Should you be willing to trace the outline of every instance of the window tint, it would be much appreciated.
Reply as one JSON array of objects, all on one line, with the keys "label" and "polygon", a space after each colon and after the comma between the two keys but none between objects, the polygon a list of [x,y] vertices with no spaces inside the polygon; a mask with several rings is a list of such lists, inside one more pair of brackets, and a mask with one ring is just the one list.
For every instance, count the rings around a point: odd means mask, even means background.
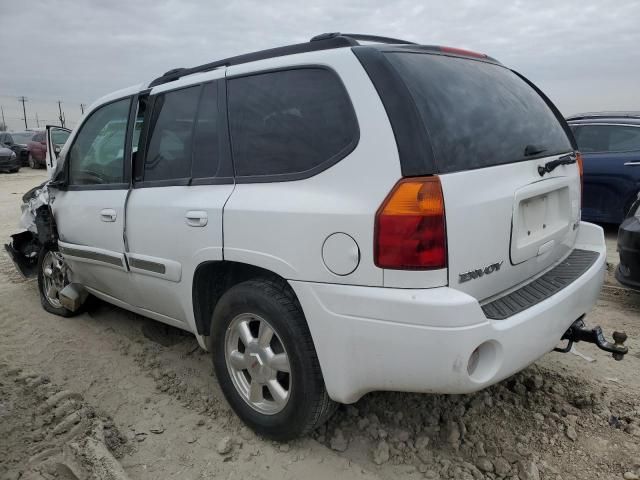
[{"label": "window tint", "polygon": [[580,125],[577,130],[576,134],[576,138],[579,148],[582,152],[620,152],[640,150],[640,127],[616,125]]},{"label": "window tint", "polygon": [[156,96],[150,121],[149,135],[145,157],[144,174],[144,181],[154,181],[190,178],[191,174],[191,150],[193,126],[197,109],[197,105],[201,86],[197,86],[160,94]]},{"label": "window tint", "polygon": [[83,124],[73,143],[69,153],[69,182],[73,185],[108,184],[124,183],[124,150],[130,99],[124,99],[104,106],[95,111]]},{"label": "window tint", "polygon": [[533,88],[511,71],[501,66],[473,60],[426,54],[394,52],[386,55],[405,82],[414,100],[433,147],[439,172],[444,173],[504,164],[572,151],[572,146],[562,126],[542,97]]},{"label": "window tint", "polygon": [[347,94],[336,74],[324,69],[310,68],[273,72],[232,79],[228,84],[228,101],[229,123],[236,174],[240,176],[257,176],[302,173],[329,161],[335,160],[346,154],[354,146],[358,136],[357,121]]},{"label": "window tint", "polygon": [[218,127],[218,81],[204,85],[200,104],[198,110],[198,118],[196,123],[193,144],[193,159],[192,174],[193,178],[203,178],[220,176],[219,170],[221,165],[219,149],[220,145],[220,141]]},{"label": "window tint", "polygon": [[70,132],[62,130],[54,129],[51,130],[52,143],[55,145],[63,146],[67,140],[70,135]]}]

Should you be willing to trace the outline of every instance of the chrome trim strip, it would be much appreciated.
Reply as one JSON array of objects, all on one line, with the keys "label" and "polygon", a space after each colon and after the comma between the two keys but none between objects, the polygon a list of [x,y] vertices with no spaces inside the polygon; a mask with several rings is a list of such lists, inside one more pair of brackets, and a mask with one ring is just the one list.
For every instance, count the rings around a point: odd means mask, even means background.
[{"label": "chrome trim strip", "polygon": [[140,259],[129,256],[128,260],[131,267],[156,273],[161,274],[166,274],[166,268],[164,264],[154,262]]},{"label": "chrome trim strip", "polygon": [[59,245],[59,250],[63,255],[67,255],[75,257],[88,259],[106,263],[112,265],[123,267],[123,264],[121,258],[101,253],[60,246]]}]

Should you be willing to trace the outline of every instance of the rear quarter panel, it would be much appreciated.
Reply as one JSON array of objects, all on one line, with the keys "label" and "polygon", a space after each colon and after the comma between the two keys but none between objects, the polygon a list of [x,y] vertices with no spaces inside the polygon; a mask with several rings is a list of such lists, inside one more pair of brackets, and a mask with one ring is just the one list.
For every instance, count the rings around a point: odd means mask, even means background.
[{"label": "rear quarter panel", "polygon": [[[373,240],[375,213],[387,194],[401,175],[398,155],[393,133],[380,100],[366,73],[350,49],[342,49],[295,55],[230,67],[227,72],[228,76],[299,65],[326,66],[333,69],[341,78],[351,99],[359,125],[360,135],[359,143],[349,155],[326,170],[308,179],[274,183],[237,184],[224,210],[224,258],[229,260],[252,264],[272,271],[287,279],[308,281],[366,285],[383,285],[383,270],[373,264]],[[358,267],[350,274],[341,276],[334,274],[325,267],[322,257],[323,244],[329,235],[339,232],[349,234],[358,243],[360,260]]]}]

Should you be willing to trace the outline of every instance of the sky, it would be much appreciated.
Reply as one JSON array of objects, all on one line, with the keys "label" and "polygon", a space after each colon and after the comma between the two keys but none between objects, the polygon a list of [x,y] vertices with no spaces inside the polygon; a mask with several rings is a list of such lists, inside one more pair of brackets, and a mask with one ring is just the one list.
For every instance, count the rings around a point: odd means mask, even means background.
[{"label": "sky", "polygon": [[40,124],[59,123],[57,100],[61,101],[67,124],[73,127],[81,115],[80,104],[90,104],[102,95],[126,86],[150,80],[172,68],[192,66],[250,51],[306,41],[316,34],[335,31],[374,34],[406,39],[423,44],[453,46],[486,53],[523,74],[540,87],[566,115],[583,111],[640,109],[640,1],[548,0],[529,1],[467,0],[426,1],[388,0],[293,1],[259,0],[181,0],[3,0],[0,21],[0,42],[3,54],[0,70],[0,101],[9,129],[24,129],[22,106],[16,98],[25,95],[28,127],[36,128],[36,114]]}]

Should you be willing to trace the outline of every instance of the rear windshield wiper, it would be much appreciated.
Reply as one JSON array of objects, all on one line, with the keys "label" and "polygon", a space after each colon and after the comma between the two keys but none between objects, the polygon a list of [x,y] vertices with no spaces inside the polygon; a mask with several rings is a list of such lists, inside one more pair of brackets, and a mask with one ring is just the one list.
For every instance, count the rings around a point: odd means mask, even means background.
[{"label": "rear windshield wiper", "polygon": [[544,166],[538,166],[538,173],[542,176],[553,171],[557,167],[561,165],[568,165],[576,163],[576,156],[572,153],[562,156],[555,160],[547,162]]},{"label": "rear windshield wiper", "polygon": [[539,154],[545,152],[547,149],[534,145],[530,144],[527,144],[524,150],[524,156],[527,157]]}]

